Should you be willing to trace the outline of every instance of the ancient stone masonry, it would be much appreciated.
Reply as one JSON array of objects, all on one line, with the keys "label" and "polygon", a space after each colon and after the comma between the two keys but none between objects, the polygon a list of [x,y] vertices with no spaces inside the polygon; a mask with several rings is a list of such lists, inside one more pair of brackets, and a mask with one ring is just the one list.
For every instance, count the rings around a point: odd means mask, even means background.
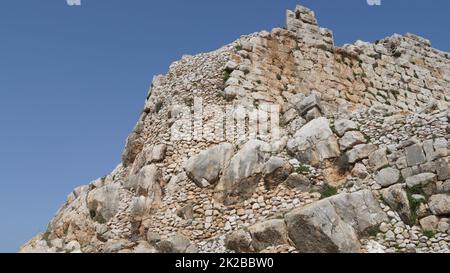
[{"label": "ancient stone masonry", "polygon": [[[449,252],[450,236],[450,55],[431,47],[430,41],[412,34],[396,35],[371,43],[361,41],[335,48],[332,32],[318,25],[314,12],[299,5],[294,11],[287,11],[287,27],[251,34],[213,52],[185,57],[171,65],[167,74],[154,77],[144,108],[136,126],[126,141],[121,163],[110,175],[74,190],[49,225],[46,232],[37,236],[22,248],[21,252],[178,252],[301,252]],[[218,132],[226,131],[225,118],[238,125],[236,106],[250,111],[257,108],[260,115],[270,116],[269,122],[257,124],[261,129],[279,123],[279,127],[260,134],[222,138]],[[224,118],[216,118],[218,108],[231,109]],[[249,132],[251,120],[244,119],[243,127],[235,131]],[[182,138],[173,137],[179,133],[189,136]],[[202,114],[190,116],[191,111]]]}]

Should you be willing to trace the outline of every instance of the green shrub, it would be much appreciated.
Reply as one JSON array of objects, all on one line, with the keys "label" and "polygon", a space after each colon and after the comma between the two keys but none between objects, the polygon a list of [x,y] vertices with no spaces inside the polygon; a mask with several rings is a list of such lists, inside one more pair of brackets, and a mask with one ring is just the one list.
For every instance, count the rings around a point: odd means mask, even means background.
[{"label": "green shrub", "polygon": [[431,239],[432,238],[435,236],[435,232],[430,230],[423,230],[423,235]]},{"label": "green shrub", "polygon": [[418,200],[413,197],[413,195],[417,195],[416,194],[425,196],[425,194],[420,184],[416,186],[411,188],[407,188],[407,190],[406,190],[409,203],[411,212],[411,223],[409,224],[415,224],[417,220],[417,211],[422,203],[423,203],[423,200]]},{"label": "green shrub", "polygon": [[338,189],[337,188],[332,186],[328,184],[325,184],[323,189],[322,190],[321,195],[321,199],[323,199],[336,195],[338,193]]},{"label": "green shrub", "polygon": [[380,225],[377,225],[369,229],[367,233],[368,233],[368,235],[372,237],[376,237],[379,233],[381,233],[380,229]]},{"label": "green shrub", "polygon": [[335,122],[333,119],[330,123],[330,129],[331,129],[333,133],[337,134],[335,126]]},{"label": "green shrub", "polygon": [[311,172],[311,170],[309,166],[307,165],[303,165],[303,164],[299,166],[296,170],[297,173],[302,174],[307,174]]},{"label": "green shrub", "polygon": [[224,74],[223,79],[224,83],[231,77],[231,73],[229,71],[225,71]]}]

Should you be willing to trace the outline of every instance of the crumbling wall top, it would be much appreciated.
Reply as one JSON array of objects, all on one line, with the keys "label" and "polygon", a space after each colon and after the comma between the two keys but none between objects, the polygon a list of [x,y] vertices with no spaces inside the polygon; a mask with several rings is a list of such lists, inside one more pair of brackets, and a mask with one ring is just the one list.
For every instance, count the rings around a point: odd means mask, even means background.
[{"label": "crumbling wall top", "polygon": [[333,35],[331,31],[325,28],[319,27],[315,14],[312,10],[300,5],[297,5],[295,11],[287,10],[286,17],[286,26],[288,31],[295,33],[299,41],[300,41],[311,46],[321,48],[325,50],[332,51],[334,46]]}]

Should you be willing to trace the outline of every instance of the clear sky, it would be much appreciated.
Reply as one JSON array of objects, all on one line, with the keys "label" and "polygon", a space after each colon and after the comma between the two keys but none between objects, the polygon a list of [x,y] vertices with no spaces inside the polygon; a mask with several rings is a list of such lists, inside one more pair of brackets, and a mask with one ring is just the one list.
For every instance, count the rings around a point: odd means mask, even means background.
[{"label": "clear sky", "polygon": [[[87,183],[110,172],[119,162],[125,139],[133,127],[142,108],[153,75],[167,72],[169,64],[184,55],[214,50],[236,39],[241,35],[284,25],[285,9],[295,7],[299,0],[168,0],[160,1],[138,0],[83,0],[80,7],[69,7],[64,0],[2,0],[0,10],[0,252],[17,251],[20,246],[39,232],[44,231],[47,224],[73,188]],[[449,18],[450,0],[383,0],[380,7],[367,6],[366,0],[302,0],[303,4],[315,10],[320,24],[334,31],[336,44],[350,43],[356,40],[374,41],[392,34],[410,32],[422,35],[432,40],[434,47],[450,52]]]}]

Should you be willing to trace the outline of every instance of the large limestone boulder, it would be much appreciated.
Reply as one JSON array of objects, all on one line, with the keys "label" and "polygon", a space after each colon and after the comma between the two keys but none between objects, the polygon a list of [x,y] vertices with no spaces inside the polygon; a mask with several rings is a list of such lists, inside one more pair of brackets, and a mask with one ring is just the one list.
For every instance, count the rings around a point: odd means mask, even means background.
[{"label": "large limestone boulder", "polygon": [[133,253],[146,254],[152,254],[157,252],[157,250],[147,242],[143,241],[142,241],[133,249]]},{"label": "large limestone boulder", "polygon": [[292,165],[283,158],[275,157],[271,157],[265,165],[264,168],[264,179],[265,185],[267,189],[271,189],[275,188],[280,184],[286,181],[290,174],[292,173],[293,169]]},{"label": "large limestone boulder", "polygon": [[329,200],[326,200],[298,210],[296,210],[286,215],[286,221],[289,235],[296,248],[303,253],[357,253],[361,251],[361,247],[355,229],[349,224],[344,222],[337,213]]},{"label": "large limestone boulder", "polygon": [[160,198],[159,196],[155,198],[155,196],[137,196],[132,199],[130,206],[130,211],[131,217],[133,222],[138,222],[142,221],[145,217],[149,215],[153,212],[159,207],[160,203]]},{"label": "large limestone boulder", "polygon": [[252,245],[252,238],[249,232],[241,229],[233,232],[228,235],[227,236],[225,240],[225,246],[229,249],[238,253],[249,253],[254,252],[254,249]]},{"label": "large limestone boulder", "polygon": [[377,171],[389,165],[389,162],[386,155],[387,151],[385,147],[374,152],[369,155],[369,159],[368,163],[370,167],[373,171]]},{"label": "large limestone boulder", "polygon": [[409,188],[420,187],[427,196],[430,196],[435,194],[438,193],[438,185],[436,181],[437,179],[437,175],[433,173],[422,173],[417,175],[409,177],[406,178],[406,183]]},{"label": "large limestone boulder", "polygon": [[400,171],[394,168],[389,167],[384,169],[378,172],[378,173],[375,177],[376,182],[382,187],[386,187],[390,186],[399,182],[401,175]]},{"label": "large limestone boulder", "polygon": [[67,252],[74,253],[72,252],[77,252],[81,250],[81,246],[79,242],[75,241],[72,241],[68,243],[67,244],[65,247],[65,251]]},{"label": "large limestone boulder", "polygon": [[147,215],[156,209],[159,205],[161,201],[162,197],[162,175],[159,169],[154,165],[148,165],[143,168],[138,174],[131,177],[124,183],[124,187],[130,189],[135,189],[138,196],[135,196],[132,200],[130,206],[132,221],[141,221],[145,215]]},{"label": "large limestone boulder", "polygon": [[410,167],[425,163],[427,160],[425,154],[423,150],[422,145],[418,144],[415,144],[406,148],[405,149],[406,157],[408,165]]},{"label": "large limestone boulder", "polygon": [[188,238],[182,235],[178,234],[177,234],[165,240],[163,240],[157,243],[157,250],[161,253],[194,253],[198,252],[196,246],[193,244],[191,242]]},{"label": "large limestone boulder", "polygon": [[420,225],[424,231],[429,231],[436,232],[439,222],[439,218],[433,215],[431,215],[420,220]]},{"label": "large limestone boulder", "polygon": [[215,198],[228,204],[247,199],[252,195],[263,176],[265,164],[269,158],[271,149],[269,144],[258,140],[249,140],[242,148],[231,160],[225,169],[215,189]]},{"label": "large limestone boulder", "polygon": [[388,220],[386,215],[381,208],[371,192],[368,190],[349,194],[342,194],[325,199],[305,207],[297,209],[289,213],[285,216],[289,237],[300,252],[336,253],[337,252],[348,253],[361,252],[361,246],[358,239],[358,235],[366,233],[372,228]]},{"label": "large limestone boulder", "polygon": [[377,150],[376,146],[372,144],[359,144],[361,145],[356,145],[353,149],[349,150],[346,154],[348,159],[348,162],[352,164],[362,160],[368,158],[370,154]]},{"label": "large limestone boulder", "polygon": [[338,135],[338,136],[343,137],[346,132],[350,131],[354,131],[358,129],[358,125],[354,122],[350,120],[344,119],[339,119],[341,120],[336,120],[334,124],[335,130]]},{"label": "large limestone boulder", "polygon": [[[64,238],[64,242],[77,241],[83,246],[91,244],[93,237],[97,235],[96,227],[99,223],[92,219],[93,217],[97,216],[97,211],[104,211],[102,209],[91,201],[91,210],[88,206],[88,194],[92,192],[92,186],[87,185],[87,186],[78,187],[69,195],[67,201],[62,208],[61,207],[49,224],[46,234],[51,241],[57,238]],[[99,218],[96,220],[105,221],[105,219]],[[116,202],[108,202],[105,202],[108,204]],[[109,214],[114,214],[114,212],[110,212]],[[106,205],[106,207],[110,207],[110,205]],[[100,189],[103,186],[99,186]]]},{"label": "large limestone boulder", "polygon": [[436,170],[438,175],[438,179],[443,181],[444,180],[450,179],[450,160],[447,158],[443,158],[436,161]]},{"label": "large limestone boulder", "polygon": [[322,107],[320,102],[320,98],[315,94],[311,94],[311,95],[298,102],[295,106],[295,107],[300,115],[305,115],[306,113],[312,109],[317,108],[321,111],[322,111]]},{"label": "large limestone boulder", "polygon": [[440,194],[430,197],[429,202],[428,204],[431,211],[434,215],[449,215],[450,213],[450,195],[448,194]]},{"label": "large limestone boulder", "polygon": [[144,128],[144,125],[142,121],[146,114],[147,113],[143,113],[143,115],[140,120],[136,125],[132,133],[128,136],[124,150],[122,154],[122,160],[123,166],[127,167],[131,165],[134,161],[136,157],[142,149],[143,147],[143,141],[141,135],[142,132]]},{"label": "large limestone boulder", "polygon": [[249,231],[253,240],[252,244],[255,250],[259,252],[271,246],[275,246],[284,245],[288,244],[288,237],[286,225],[283,219],[273,219],[255,225],[250,227]]},{"label": "large limestone boulder", "polygon": [[370,190],[365,190],[352,193],[337,195],[329,198],[329,200],[334,206],[337,212],[344,221],[352,225],[356,230],[358,234],[365,234],[371,230],[374,227],[388,220],[387,216],[381,208],[378,201]]},{"label": "large limestone boulder", "polygon": [[391,207],[391,209],[397,212],[402,220],[406,223],[411,224],[414,219],[412,219],[411,210],[408,197],[403,185],[398,184],[390,187],[381,191],[382,196],[384,201]]},{"label": "large limestone boulder", "polygon": [[350,132],[346,132],[344,136],[339,140],[340,148],[343,151],[345,151],[352,148],[357,145],[364,144],[367,142],[364,135],[361,132],[357,131],[348,131]]},{"label": "large limestone boulder", "polygon": [[137,157],[132,167],[131,174],[136,174],[143,166],[151,164],[160,162],[164,160],[166,154],[167,146],[164,144],[159,144],[157,145],[152,145],[146,146],[143,150]]},{"label": "large limestone boulder", "polygon": [[432,173],[422,173],[417,175],[406,178],[406,183],[408,187],[412,188],[418,186],[425,186],[428,184],[436,181],[436,174]]},{"label": "large limestone boulder", "polygon": [[309,192],[313,186],[309,178],[305,176],[297,173],[292,173],[286,180],[284,183],[290,188],[295,188],[303,192]]},{"label": "large limestone boulder", "polygon": [[120,184],[113,184],[111,185],[107,185],[103,187],[90,191],[87,197],[87,206],[90,211],[91,218],[99,222],[106,222],[113,217],[114,217],[118,210],[120,198],[119,192],[120,190]]},{"label": "large limestone boulder", "polygon": [[188,176],[197,186],[202,187],[207,187],[216,184],[219,179],[219,177],[226,165],[228,164],[234,153],[234,149],[232,144],[224,143],[204,151],[188,160],[185,166],[185,171]]},{"label": "large limestone boulder", "polygon": [[148,165],[142,168],[139,173],[131,177],[127,180],[123,182],[123,186],[127,189],[135,189],[139,195],[146,196],[154,196],[157,198],[161,196],[161,190],[162,176],[161,172],[157,166],[152,164],[153,165]]},{"label": "large limestone boulder", "polygon": [[103,247],[103,253],[108,253],[106,254],[115,253],[121,253],[126,252],[127,249],[131,247],[132,247],[133,243],[125,239],[111,239],[106,242]]},{"label": "large limestone boulder", "polygon": [[330,128],[330,124],[328,119],[322,117],[312,120],[295,133],[294,137],[288,141],[287,148],[290,154],[294,155],[301,163],[316,164],[321,161],[328,159],[339,157],[340,153],[339,144],[338,146],[337,140]]}]

